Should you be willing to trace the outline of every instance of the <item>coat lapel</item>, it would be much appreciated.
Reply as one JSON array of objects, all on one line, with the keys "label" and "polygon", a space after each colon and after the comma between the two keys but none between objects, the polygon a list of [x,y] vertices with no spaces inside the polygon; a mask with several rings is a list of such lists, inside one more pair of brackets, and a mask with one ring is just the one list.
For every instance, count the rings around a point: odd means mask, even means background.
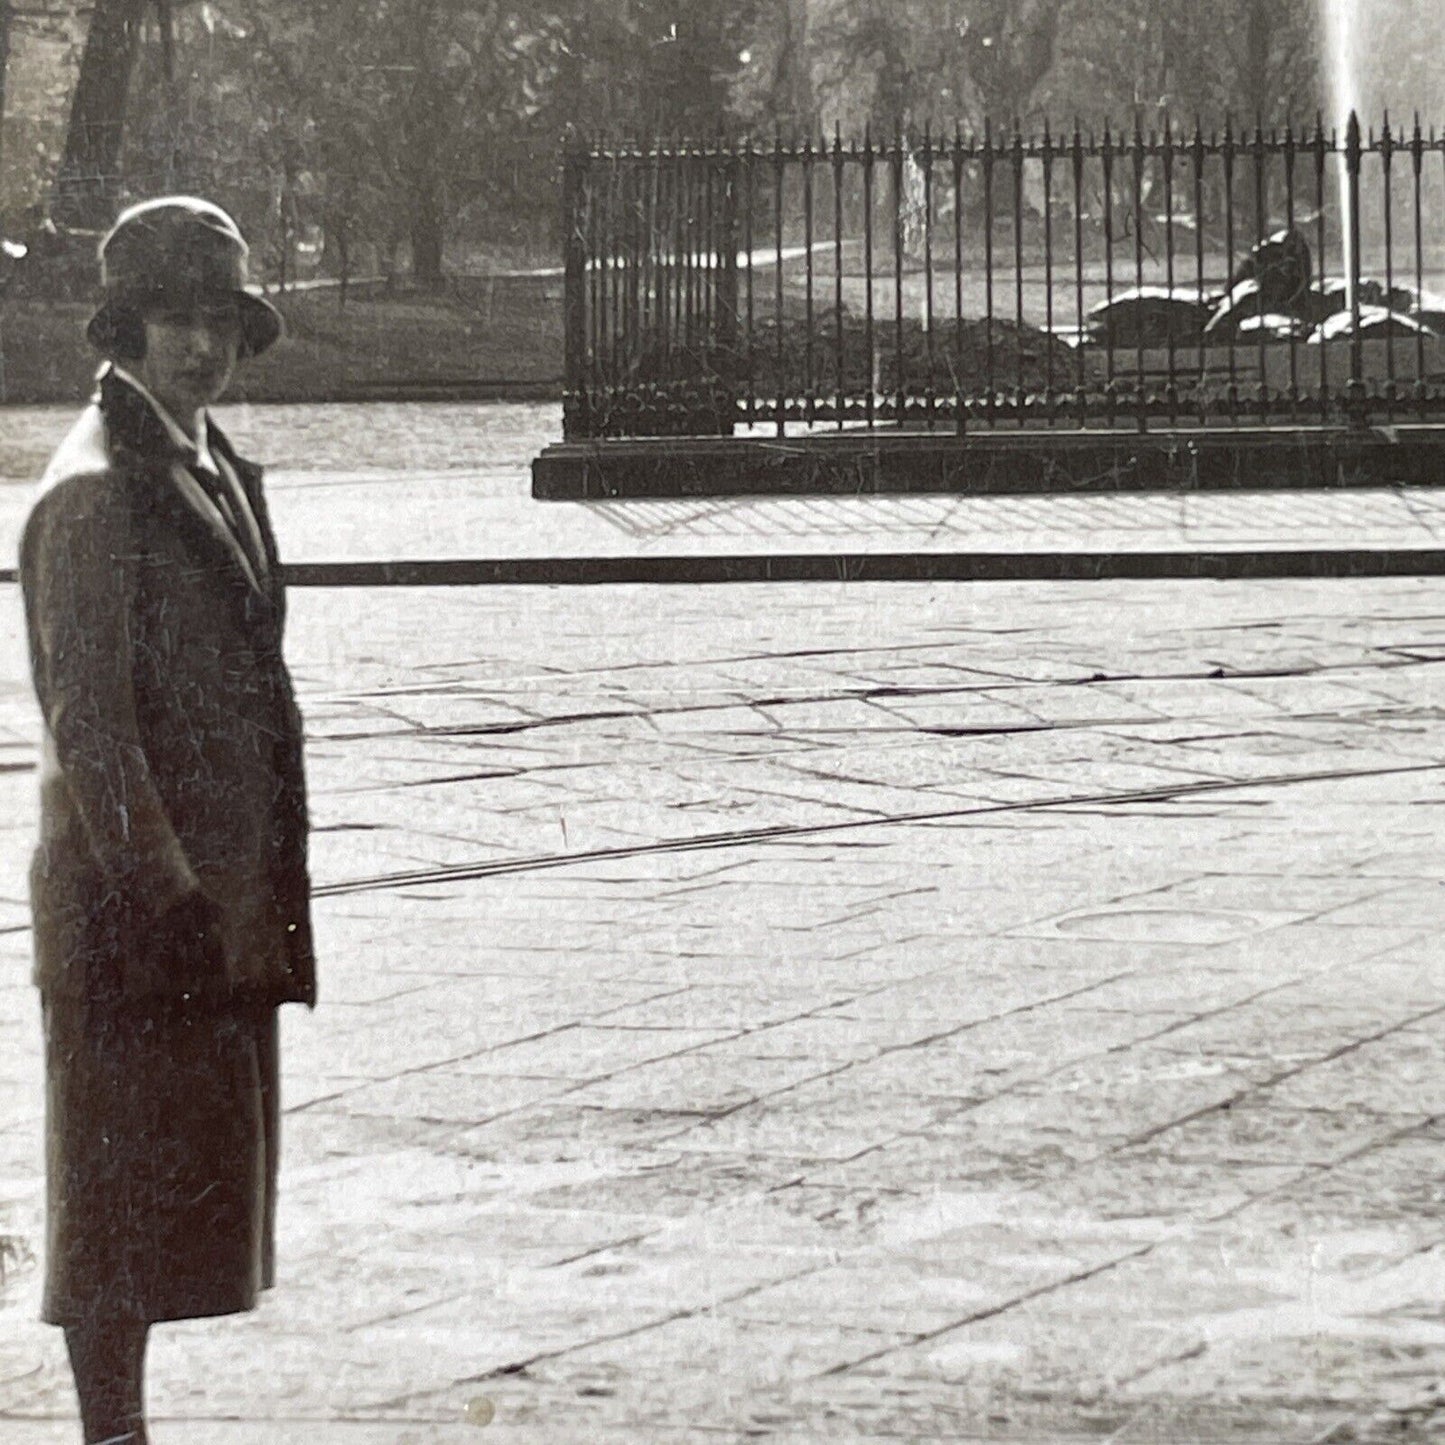
[{"label": "coat lapel", "polygon": [[185,502],[201,519],[212,534],[227,550],[244,573],[248,582],[255,591],[265,594],[265,590],[248,556],[235,534],[211,498],[183,461],[176,460],[166,468],[166,476]]},{"label": "coat lapel", "polygon": [[176,446],[163,424],[143,398],[128,385],[108,373],[101,380],[99,407],[107,429],[111,449],[131,453],[142,468],[171,488],[188,511],[242,572],[249,586],[265,598],[270,593],[257,573],[234,531],[188,467],[186,454]]},{"label": "coat lapel", "polygon": [[68,477],[106,471],[111,466],[105,421],[97,405],[91,405],[84,410],[52,457],[41,479],[38,493],[42,495]]},{"label": "coat lapel", "polygon": [[229,466],[240,486],[246,511],[245,520],[263,560],[265,588],[275,602],[281,593],[279,577],[279,556],[262,489],[263,468],[239,456],[228,437],[212,419],[208,419],[208,438],[211,451]]}]

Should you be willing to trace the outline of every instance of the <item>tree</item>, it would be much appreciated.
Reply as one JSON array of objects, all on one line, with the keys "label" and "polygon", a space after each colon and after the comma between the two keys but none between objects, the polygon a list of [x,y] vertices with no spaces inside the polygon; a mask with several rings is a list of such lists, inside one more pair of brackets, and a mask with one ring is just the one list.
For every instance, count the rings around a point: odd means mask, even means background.
[{"label": "tree", "polygon": [[523,3],[505,4],[466,0],[390,0],[378,7],[376,64],[393,66],[400,82],[384,111],[390,143],[377,151],[405,205],[410,235],[413,278],[426,286],[440,283],[447,228],[464,208],[498,191],[500,178],[544,107],[540,96],[557,69],[556,57],[567,17]]},{"label": "tree", "polygon": [[838,98],[862,92],[867,118],[886,131],[918,125],[927,119],[980,126],[986,118],[1002,124],[1030,115],[1037,90],[1052,68],[1066,0],[918,0],[904,9],[886,0],[832,0],[818,29],[828,55]]},{"label": "tree", "polygon": [[936,68],[932,84],[925,86],[918,46],[913,41],[918,25],[916,12],[905,14],[887,0],[837,0],[822,16],[817,32],[825,52],[835,109],[846,110],[850,94],[858,97],[868,121],[887,131],[903,127],[919,110],[930,111],[929,97],[938,92],[940,74],[951,68],[946,58],[935,53]]},{"label": "tree", "polygon": [[765,100],[768,113],[780,128],[804,132],[814,131],[818,124],[812,80],[809,26],[810,15],[807,0],[781,0],[773,42],[773,54]]},{"label": "tree", "polygon": [[984,116],[1003,123],[1028,114],[1037,88],[1053,66],[1063,7],[1062,0],[974,0],[960,36],[965,68],[976,95],[978,108]]},{"label": "tree", "polygon": [[553,114],[587,132],[644,139],[675,135],[706,138],[739,125],[735,88],[757,33],[758,0],[739,0],[727,5],[711,5],[698,0],[575,0],[560,23],[558,62],[553,98],[560,104]]},{"label": "tree", "polygon": [[130,87],[146,15],[153,13],[158,21],[167,77],[172,73],[173,7],[188,0],[96,0],[81,60],[64,150],[52,207],[55,217],[72,225],[99,229],[109,224],[120,189],[120,162]]},{"label": "tree", "polygon": [[1117,121],[1141,111],[1155,124],[1166,114],[1190,122],[1196,115],[1220,125],[1227,115],[1251,125],[1258,116],[1268,125],[1312,117],[1320,102],[1314,0],[1223,0],[1206,10],[1190,0],[1115,0],[1105,18],[1090,0],[1073,0],[1063,20],[1060,58],[1047,99],[1064,115],[1079,115],[1095,126],[1109,116]]},{"label": "tree", "polygon": [[119,161],[131,72],[136,58],[142,7],[149,0],[97,0],[82,57],[53,207],[56,218],[72,224],[100,228],[112,209],[119,184]]},{"label": "tree", "polygon": [[[178,177],[189,174],[227,196],[270,238],[273,266],[283,278],[297,230],[320,224],[332,262],[346,277],[356,241],[371,238],[390,253],[409,243],[413,275],[429,287],[441,281],[447,237],[467,207],[507,190],[503,176],[516,178],[519,152],[531,137],[548,73],[555,21],[525,5],[469,0],[384,0],[359,8],[353,0],[313,0],[300,11],[284,0],[229,0],[223,17],[219,6],[205,6],[200,21],[179,30],[180,78],[175,88],[142,87],[128,152],[131,166]],[[525,178],[502,197],[504,211],[526,192]],[[556,136],[547,139],[546,167],[551,168]],[[141,64],[156,65],[159,57],[147,53]],[[176,159],[161,168],[169,146]]]}]

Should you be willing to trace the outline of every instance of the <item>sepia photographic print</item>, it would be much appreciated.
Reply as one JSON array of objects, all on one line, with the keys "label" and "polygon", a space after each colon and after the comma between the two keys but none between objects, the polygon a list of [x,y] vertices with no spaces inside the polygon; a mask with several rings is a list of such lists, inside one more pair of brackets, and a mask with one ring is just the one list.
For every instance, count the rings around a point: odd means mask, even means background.
[{"label": "sepia photographic print", "polygon": [[1009,1445],[1418,1445],[1445,1438],[1445,774],[1445,87],[1439,0],[0,0],[0,1445],[410,1445],[871,1440]]}]

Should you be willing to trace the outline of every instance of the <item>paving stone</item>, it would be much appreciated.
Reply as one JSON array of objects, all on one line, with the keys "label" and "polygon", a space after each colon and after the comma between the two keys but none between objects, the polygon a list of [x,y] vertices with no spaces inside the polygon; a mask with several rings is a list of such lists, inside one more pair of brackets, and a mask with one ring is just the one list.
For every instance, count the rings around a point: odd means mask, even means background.
[{"label": "paving stone", "polygon": [[[308,721],[318,883],[317,920],[324,973],[319,1011],[286,1013],[280,1286],[253,1316],[159,1328],[150,1366],[158,1445],[308,1440],[416,1445],[473,1438],[472,1404],[494,1399],[493,1435],[521,1441],[852,1438],[1303,1442],[1377,1413],[1439,1376],[1440,1096],[1441,774],[1349,775],[1438,759],[1445,632],[1432,581],[1356,581],[760,588],[296,589],[288,643]],[[367,475],[339,472],[325,429],[357,416],[237,415],[285,469],[272,494],[287,556],[367,556],[377,533],[346,516],[388,499],[416,555],[476,552],[488,536],[531,556],[602,534],[620,555],[739,545],[764,533],[819,549],[889,546],[941,524],[940,545],[1191,545],[1204,538],[1432,540],[1387,494],[1300,498],[888,499],[557,508],[525,501],[524,461],[552,424],[546,409],[457,409],[427,458],[377,453]],[[0,1436],[27,1445],[74,1439],[73,1399],[58,1334],[34,1322],[43,1206],[39,1050],[26,932],[0,933],[0,1234],[23,1252],[0,1287]],[[23,930],[34,775],[1,775],[0,928]],[[0,752],[32,757],[35,719],[13,590],[0,613]],[[1243,786],[1144,804],[1107,795],[1202,782]],[[418,446],[415,411],[367,411]],[[0,535],[22,515],[18,490],[0,486]],[[501,459],[476,463],[480,435],[500,439]]]}]

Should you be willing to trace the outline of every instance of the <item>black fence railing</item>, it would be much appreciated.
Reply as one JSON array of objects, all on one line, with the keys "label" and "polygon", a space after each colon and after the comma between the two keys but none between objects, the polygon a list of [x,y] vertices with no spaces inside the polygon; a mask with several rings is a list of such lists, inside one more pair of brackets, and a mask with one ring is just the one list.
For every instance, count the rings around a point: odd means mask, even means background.
[{"label": "black fence railing", "polygon": [[1342,138],[1318,123],[1307,129],[1145,129],[964,135],[758,144],[570,145],[565,158],[566,318],[566,436],[571,439],[899,428],[930,431],[1010,427],[1103,428],[1354,426],[1434,420],[1445,412],[1445,139],[1420,126],[1364,132],[1353,115]]}]

